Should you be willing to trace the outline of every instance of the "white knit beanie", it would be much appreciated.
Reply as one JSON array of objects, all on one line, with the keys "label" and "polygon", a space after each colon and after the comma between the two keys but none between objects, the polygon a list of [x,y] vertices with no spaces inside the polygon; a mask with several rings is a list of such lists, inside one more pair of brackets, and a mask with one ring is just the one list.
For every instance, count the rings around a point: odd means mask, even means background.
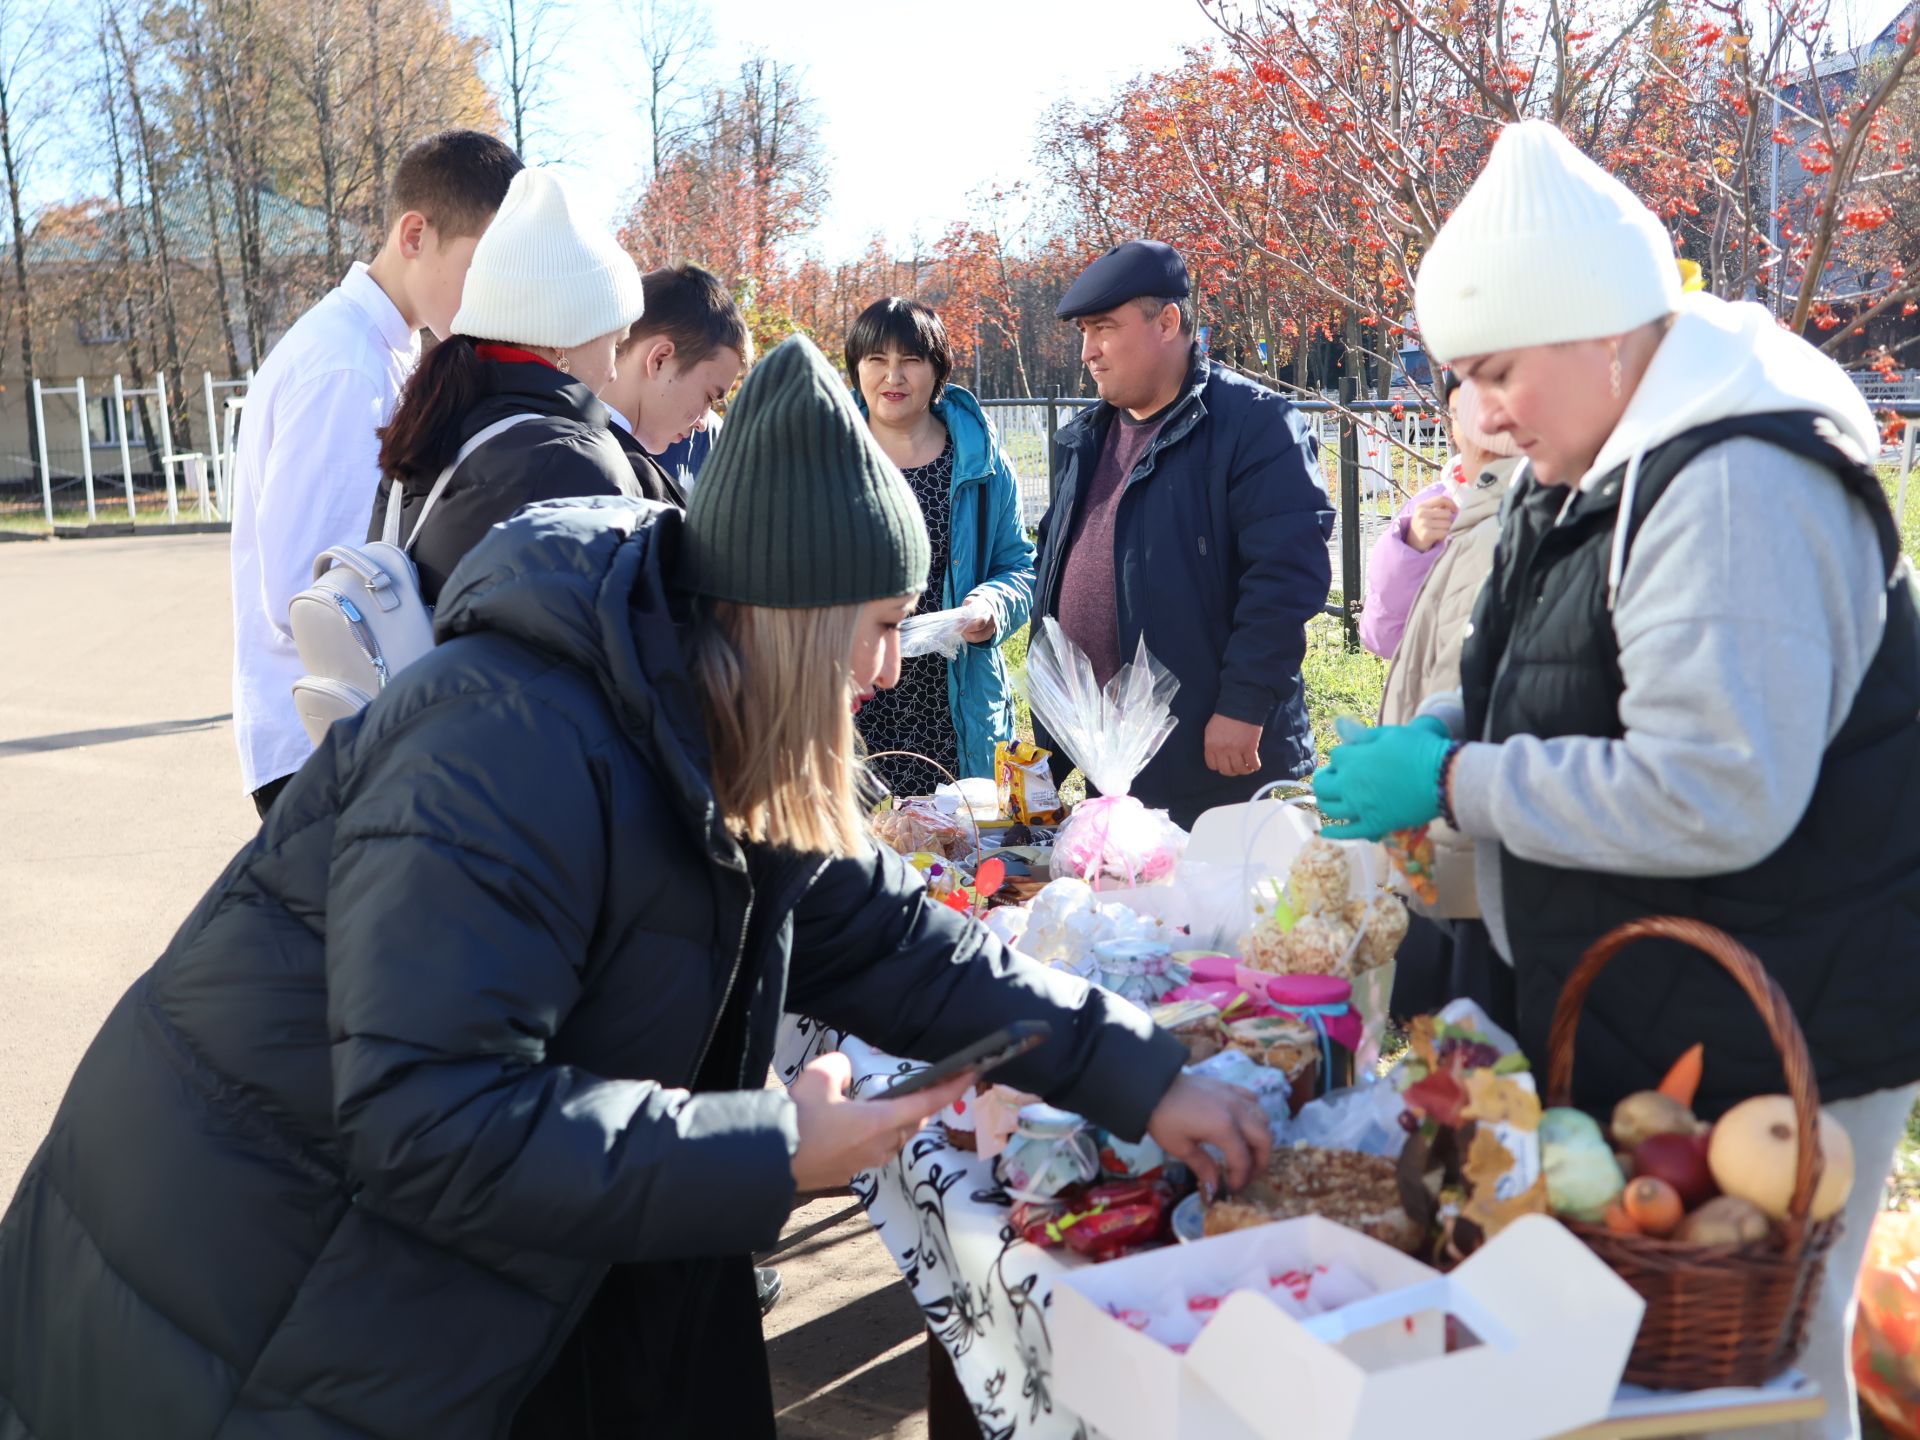
[{"label": "white knit beanie", "polygon": [[1671,313],[1681,305],[1682,282],[1672,241],[1657,217],[1626,187],[1583,154],[1555,126],[1537,120],[1506,125],[1493,145],[1487,163],[1431,244],[1416,276],[1415,303],[1422,341],[1442,363],[1521,347],[1619,335]]},{"label": "white knit beanie", "polygon": [[564,349],[627,327],[643,313],[642,280],[636,264],[609,233],[575,215],[566,191],[551,170],[529,167],[515,174],[495,217],[476,245],[453,326],[454,332],[477,339]]}]

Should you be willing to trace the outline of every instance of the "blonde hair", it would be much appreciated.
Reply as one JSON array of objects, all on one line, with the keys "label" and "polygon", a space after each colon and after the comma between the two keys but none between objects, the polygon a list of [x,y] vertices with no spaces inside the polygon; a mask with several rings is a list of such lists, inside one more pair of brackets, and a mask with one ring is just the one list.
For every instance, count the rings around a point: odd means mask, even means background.
[{"label": "blonde hair", "polygon": [[711,783],[727,827],[738,840],[834,856],[851,856],[864,850],[867,831],[856,800],[857,755],[850,680],[852,647],[862,607],[855,605],[786,609],[702,599],[695,616],[689,665],[702,702],[711,757]]}]

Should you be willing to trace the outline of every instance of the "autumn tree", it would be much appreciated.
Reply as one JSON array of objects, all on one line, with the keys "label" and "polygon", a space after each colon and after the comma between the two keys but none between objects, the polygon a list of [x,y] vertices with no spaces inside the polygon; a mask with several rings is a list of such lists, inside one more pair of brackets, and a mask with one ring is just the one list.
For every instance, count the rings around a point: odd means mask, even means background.
[{"label": "autumn tree", "polygon": [[[51,4],[24,5],[12,0],[0,0],[0,177],[4,178],[10,227],[14,290],[12,322],[18,333],[23,372],[30,377],[36,373],[34,306],[26,259],[28,236],[25,198],[47,138],[60,36]],[[29,413],[29,452],[37,469],[39,449],[38,416]]]}]

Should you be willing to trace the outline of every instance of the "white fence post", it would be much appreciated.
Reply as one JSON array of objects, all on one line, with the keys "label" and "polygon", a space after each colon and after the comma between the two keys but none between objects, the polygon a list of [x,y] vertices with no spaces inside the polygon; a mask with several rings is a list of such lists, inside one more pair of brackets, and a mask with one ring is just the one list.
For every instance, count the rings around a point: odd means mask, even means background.
[{"label": "white fence post", "polygon": [[97,522],[95,483],[85,381],[83,377],[76,377],[73,389],[79,418],[79,428],[83,475],[89,524]]},{"label": "white fence post", "polygon": [[137,523],[137,511],[131,463],[129,440],[129,415],[122,377],[117,371],[113,378],[114,413],[118,434],[122,471],[129,521]]},{"label": "white fence post", "polygon": [[156,376],[156,387],[160,417],[161,439],[161,463],[167,486],[169,521],[174,524],[179,518],[177,489],[166,375],[162,372]]},{"label": "white fence post", "polygon": [[36,424],[37,443],[43,493],[44,512],[49,530],[54,526],[54,511],[47,444],[43,390],[42,382],[37,376],[32,379],[32,393]]}]

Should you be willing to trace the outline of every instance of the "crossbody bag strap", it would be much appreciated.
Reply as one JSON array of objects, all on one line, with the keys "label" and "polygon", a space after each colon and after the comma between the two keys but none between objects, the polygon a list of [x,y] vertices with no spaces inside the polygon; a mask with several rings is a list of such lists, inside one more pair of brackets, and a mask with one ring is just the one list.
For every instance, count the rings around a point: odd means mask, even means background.
[{"label": "crossbody bag strap", "polygon": [[404,483],[397,478],[390,482],[382,530],[382,542],[391,545],[398,545],[400,540],[404,499]]},{"label": "crossbody bag strap", "polygon": [[[413,528],[402,547],[403,552],[410,553],[418,538],[434,505],[444,492],[458,467],[476,450],[487,441],[522,423],[539,417],[531,412],[511,416],[489,425],[471,437],[461,448],[452,462],[442,471],[429,492]],[[390,517],[397,537],[398,523],[390,508]]]}]

